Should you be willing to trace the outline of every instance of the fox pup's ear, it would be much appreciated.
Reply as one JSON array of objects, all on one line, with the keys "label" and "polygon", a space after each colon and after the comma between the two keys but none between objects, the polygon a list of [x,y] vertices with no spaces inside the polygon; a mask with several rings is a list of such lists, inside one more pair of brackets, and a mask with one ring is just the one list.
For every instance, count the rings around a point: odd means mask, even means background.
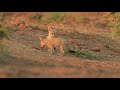
[{"label": "fox pup's ear", "polygon": [[42,41],[42,39],[43,38],[39,37],[40,41]]}]

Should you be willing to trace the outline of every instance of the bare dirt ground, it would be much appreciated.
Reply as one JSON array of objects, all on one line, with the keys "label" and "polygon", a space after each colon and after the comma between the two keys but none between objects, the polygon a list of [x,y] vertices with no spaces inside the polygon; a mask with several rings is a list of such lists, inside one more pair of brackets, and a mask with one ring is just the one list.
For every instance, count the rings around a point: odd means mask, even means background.
[{"label": "bare dirt ground", "polygon": [[120,75],[120,67],[119,63],[109,61],[105,61],[87,60],[84,59],[84,60],[76,58],[64,57],[63,58],[59,57],[43,57],[35,59],[29,59],[25,57],[24,58],[14,59],[9,60],[12,62],[8,63],[5,62],[9,62],[5,60],[4,63],[6,65],[0,65],[0,77],[5,77],[22,78],[36,77],[41,78],[75,78],[110,78],[119,77]]},{"label": "bare dirt ground", "polygon": [[40,36],[44,38],[48,35],[47,28],[41,28],[42,24],[41,26],[29,26],[25,29],[23,30],[19,30],[15,28],[8,28],[8,31],[10,36],[10,40],[6,40],[6,39],[2,42],[8,51],[9,55],[3,55],[3,56],[0,60],[0,77],[3,78],[54,78],[113,78],[120,77],[120,54],[119,50],[120,50],[119,46],[120,46],[119,40],[114,40],[112,39],[104,33],[102,34],[95,33],[93,34],[89,33],[75,32],[66,32],[63,28],[63,30],[58,28],[57,31],[57,36],[60,37],[65,38],[68,42],[69,47],[73,49],[77,49],[82,50],[80,49],[90,50],[95,47],[99,47],[100,48],[100,52],[95,52],[91,53],[96,57],[91,59],[87,58],[83,58],[75,56],[73,53],[68,53],[68,52],[63,56],[59,56],[58,54],[58,50],[55,54],[51,54],[48,52],[46,47],[43,49],[40,48],[40,41],[38,37]]}]

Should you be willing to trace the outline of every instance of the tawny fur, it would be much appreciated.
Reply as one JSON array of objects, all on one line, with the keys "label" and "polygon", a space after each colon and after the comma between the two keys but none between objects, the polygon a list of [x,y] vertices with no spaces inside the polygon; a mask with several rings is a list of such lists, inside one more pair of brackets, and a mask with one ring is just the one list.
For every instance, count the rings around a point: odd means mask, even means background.
[{"label": "tawny fur", "polygon": [[63,55],[65,51],[65,40],[62,38],[58,38],[46,39],[42,40],[41,37],[39,37],[41,41],[40,45],[41,43],[41,47],[48,46],[49,47],[51,52],[53,53],[54,51],[54,47],[59,47],[60,51],[60,54],[58,55]]}]

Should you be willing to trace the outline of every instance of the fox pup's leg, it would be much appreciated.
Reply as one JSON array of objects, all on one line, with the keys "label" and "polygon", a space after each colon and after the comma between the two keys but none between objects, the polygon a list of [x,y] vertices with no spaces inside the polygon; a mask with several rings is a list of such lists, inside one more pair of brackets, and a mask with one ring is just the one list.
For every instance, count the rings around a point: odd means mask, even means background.
[{"label": "fox pup's leg", "polygon": [[53,54],[55,51],[55,47],[53,45],[52,50]]},{"label": "fox pup's leg", "polygon": [[62,51],[62,53],[61,51],[59,55],[63,56],[64,55],[64,51]]},{"label": "fox pup's leg", "polygon": [[48,51],[52,53],[54,52],[53,46],[49,45],[49,47]]},{"label": "fox pup's leg", "polygon": [[52,49],[48,48],[48,52],[51,52],[51,50]]},{"label": "fox pup's leg", "polygon": [[58,54],[63,56],[64,52],[64,50],[63,46],[60,46],[60,54]]},{"label": "fox pup's leg", "polygon": [[60,52],[59,55],[62,56],[65,54],[62,52]]}]

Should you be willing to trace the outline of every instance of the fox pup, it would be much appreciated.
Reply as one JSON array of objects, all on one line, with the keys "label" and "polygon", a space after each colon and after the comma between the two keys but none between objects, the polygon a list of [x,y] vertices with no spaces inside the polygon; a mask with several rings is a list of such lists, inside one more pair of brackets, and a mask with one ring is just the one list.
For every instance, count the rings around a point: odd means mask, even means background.
[{"label": "fox pup", "polygon": [[[56,32],[52,29],[50,28],[52,27],[48,26],[48,33],[47,40],[49,40],[55,37]],[[54,46],[54,51],[56,49]]]},{"label": "fox pup", "polygon": [[65,40],[61,38],[57,38],[47,39],[42,40],[42,39],[43,38],[39,37],[41,42],[41,44],[40,42],[42,49],[44,46],[48,46],[48,49],[49,47],[52,54],[54,51],[54,47],[59,47],[60,50],[60,54],[58,55],[63,55],[65,51]]}]

